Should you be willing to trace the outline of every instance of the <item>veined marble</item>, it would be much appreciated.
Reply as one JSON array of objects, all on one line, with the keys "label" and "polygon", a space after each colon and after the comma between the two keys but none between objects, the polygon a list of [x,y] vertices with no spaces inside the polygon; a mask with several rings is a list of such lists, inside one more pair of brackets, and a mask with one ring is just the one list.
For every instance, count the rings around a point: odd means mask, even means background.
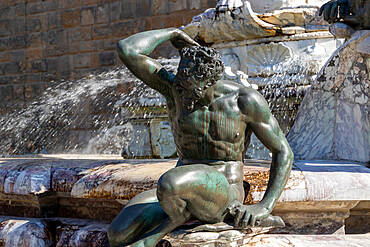
[{"label": "veined marble", "polygon": [[370,31],[365,30],[356,32],[351,39],[341,46],[331,57],[320,72],[315,82],[306,96],[303,101],[294,124],[287,137],[293,151],[296,159],[339,159],[366,162],[370,161],[370,106],[369,102],[370,80],[369,74],[370,68]]},{"label": "veined marble", "polygon": [[[48,240],[45,228],[58,226],[57,231],[61,234],[53,239],[60,243],[55,246],[89,246],[95,241],[102,241],[107,238],[104,234],[91,238],[86,238],[86,234],[90,235],[90,231],[98,231],[90,224],[80,224],[76,222],[70,222],[77,227],[70,228],[64,223],[60,225],[61,218],[55,224],[50,221],[50,217],[62,217],[91,219],[111,221],[128,201],[137,194],[147,190],[156,188],[159,177],[164,173],[176,165],[176,160],[154,160],[146,159],[124,160],[118,156],[81,156],[45,155],[41,158],[10,158],[0,159],[0,210],[5,215],[48,218],[42,225],[29,220],[23,221],[16,225],[14,221],[3,222],[7,219],[0,219],[0,242],[9,237],[22,236],[27,237],[28,241],[26,245],[17,245],[14,241],[12,246],[43,246],[43,241]],[[295,161],[285,188],[272,214],[281,216],[286,223],[286,227],[273,229],[275,233],[308,234],[344,234],[344,224],[350,216],[352,233],[367,232],[370,226],[368,213],[369,209],[370,169],[362,164],[354,162],[338,161]],[[259,160],[246,160],[244,167],[244,180],[250,184],[250,189],[244,203],[255,203],[261,200],[268,184],[270,162]],[[35,191],[31,186],[27,192],[22,186],[32,183],[32,178],[43,174],[42,179],[34,181],[34,188],[48,188],[42,191]],[[220,235],[212,234],[221,243],[225,237],[238,241],[239,234]],[[5,181],[16,181],[12,186],[21,190],[3,190]],[[21,232],[32,229],[38,236],[28,235]],[[363,223],[360,228],[355,226],[360,219]],[[36,245],[28,244],[31,240],[40,242]],[[89,240],[87,245],[79,244],[84,240]],[[48,174],[44,174],[44,167],[48,167]],[[193,240],[197,241],[197,235],[192,235]],[[17,242],[23,238],[17,238]]]},{"label": "veined marble", "polygon": [[1,245],[6,247],[15,246],[30,246],[47,247],[53,245],[52,234],[48,228],[48,223],[46,220],[32,219],[21,219],[17,218],[13,219],[7,219],[4,217],[0,217],[0,237]]},{"label": "veined marble", "polygon": [[[104,247],[110,246],[109,245],[106,231],[109,225],[106,221],[100,221],[84,219],[43,218],[39,219],[35,219],[6,216],[0,217],[0,239],[2,246],[9,247],[17,246],[22,247],[35,246],[39,247],[48,246],[76,246],[83,247],[87,246]],[[305,234],[306,235],[278,234],[269,234],[269,228],[253,228],[243,232],[239,230],[228,230],[216,233],[208,232],[187,233],[188,229],[178,229],[165,237],[173,247],[208,247],[219,246],[232,247],[243,246],[266,247],[304,247],[308,246],[313,247],[333,246],[340,247],[367,247],[370,240],[369,234],[327,235]]]},{"label": "veined marble", "polygon": [[[286,8],[297,8],[310,6],[309,7],[315,6],[319,7],[326,3],[326,0],[267,0],[263,1],[255,0],[248,0],[254,10],[259,13],[269,12],[271,11],[278,10]],[[242,6],[246,0],[220,0],[216,7],[224,11],[228,9],[231,10],[238,7]]]},{"label": "veined marble", "polygon": [[323,4],[327,2],[326,0],[270,0],[262,1],[254,0],[250,0],[249,2],[254,10],[259,13],[270,12],[270,11],[282,9],[287,8],[295,8],[311,6],[317,6],[319,7],[323,5]]}]

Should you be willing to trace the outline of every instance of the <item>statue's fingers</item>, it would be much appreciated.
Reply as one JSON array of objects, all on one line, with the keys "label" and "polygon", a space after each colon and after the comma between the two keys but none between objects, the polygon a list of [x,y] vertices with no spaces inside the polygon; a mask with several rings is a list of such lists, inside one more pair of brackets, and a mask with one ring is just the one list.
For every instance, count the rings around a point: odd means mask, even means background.
[{"label": "statue's fingers", "polygon": [[338,17],[338,3],[336,2],[334,2],[331,7],[329,19],[332,21],[336,20]]},{"label": "statue's fingers", "polygon": [[245,212],[244,210],[237,209],[235,214],[234,223],[235,226],[239,226],[239,223],[242,217]]},{"label": "statue's fingers", "polygon": [[192,38],[186,33],[182,31],[180,31],[180,36],[179,34],[178,40],[182,40],[185,43],[190,45],[199,46],[199,44]]},{"label": "statue's fingers", "polygon": [[253,226],[251,227],[255,226],[256,221],[257,217],[253,215],[250,217],[250,221],[249,222],[250,226]]},{"label": "statue's fingers", "polygon": [[342,18],[345,22],[350,22],[354,19],[354,15],[342,15],[341,19]]},{"label": "statue's fingers", "polygon": [[339,8],[338,18],[344,18],[342,17],[346,14],[347,4],[343,4],[345,5],[340,5]]},{"label": "statue's fingers", "polygon": [[319,10],[319,15],[320,17],[323,13],[328,3],[327,3],[323,5],[322,5]]},{"label": "statue's fingers", "polygon": [[342,16],[342,17],[345,23],[349,25],[352,24],[358,25],[358,23],[363,23],[364,21],[364,17],[360,15],[346,15],[348,14]]},{"label": "statue's fingers", "polygon": [[185,41],[189,44],[193,45],[194,46],[200,46],[198,43],[189,36],[184,37],[186,38]]},{"label": "statue's fingers", "polygon": [[200,44],[193,40],[193,41],[192,45],[195,46],[200,46]]},{"label": "statue's fingers", "polygon": [[328,5],[324,10],[323,15],[324,13],[324,19],[327,21],[329,21],[330,14],[332,7],[333,3],[328,3]]},{"label": "statue's fingers", "polygon": [[228,209],[231,215],[234,216],[236,215],[236,212],[237,208],[232,204],[231,203],[228,207]]},{"label": "statue's fingers", "polygon": [[242,228],[247,228],[249,224],[250,219],[252,215],[250,213],[246,213],[243,219],[242,224]]}]

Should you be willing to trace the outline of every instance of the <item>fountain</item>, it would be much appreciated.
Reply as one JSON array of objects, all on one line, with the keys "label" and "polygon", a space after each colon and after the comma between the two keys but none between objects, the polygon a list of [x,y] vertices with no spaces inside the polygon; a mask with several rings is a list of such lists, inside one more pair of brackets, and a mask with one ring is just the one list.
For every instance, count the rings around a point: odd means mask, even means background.
[{"label": "fountain", "polygon": [[[48,87],[41,97],[26,108],[20,111],[7,113],[1,117],[0,139],[1,155],[6,156],[13,155],[59,153],[115,154],[119,154],[125,149],[131,157],[172,156],[173,152],[159,150],[153,155],[150,147],[137,142],[130,137],[135,133],[135,138],[139,139],[140,133],[145,131],[144,127],[131,123],[140,121],[146,124],[155,117],[159,118],[167,114],[163,104],[164,100],[155,92],[146,86],[135,77],[125,68],[117,68],[117,69],[89,76],[76,81],[62,81],[58,85]],[[162,63],[166,65],[168,69],[172,69],[178,63],[178,59],[162,59]],[[161,133],[158,133],[157,138],[151,141],[155,147],[162,140]],[[159,122],[162,131],[167,132],[165,123]]]},{"label": "fountain", "polygon": [[[305,91],[313,82],[319,70],[334,51],[342,44],[343,40],[334,39],[328,31],[329,27],[327,23],[316,14],[323,3],[322,1],[312,1],[308,2],[300,1],[269,1],[262,6],[260,1],[220,1],[219,6],[195,17],[191,23],[183,27],[184,31],[201,43],[205,43],[217,49],[221,52],[225,65],[231,68],[225,72],[225,76],[231,79],[233,74],[243,73],[248,75],[247,79],[249,83],[256,86],[269,102],[270,106],[284,133],[288,132],[294,121],[299,106]],[[269,158],[269,152],[253,135],[247,155],[254,158]],[[221,9],[224,4],[227,11]]]},{"label": "fountain", "polygon": [[[168,149],[167,141],[173,143],[173,138],[169,135],[167,118],[164,99],[159,95],[138,82],[126,69],[122,68],[87,77],[81,80],[60,82],[56,87],[51,85],[41,98],[26,109],[19,112],[9,113],[1,118],[0,143],[2,155],[40,153],[92,153],[117,154],[121,153],[125,157],[158,157],[162,158],[174,156],[174,149]],[[333,39],[329,32],[327,23],[315,15],[322,1],[313,2],[295,1],[289,2],[271,1],[262,7],[258,1],[245,2],[237,1],[227,1],[232,10],[224,9],[222,0],[217,7],[195,17],[183,30],[198,41],[218,49],[226,66],[225,79],[231,80],[257,88],[268,100],[273,113],[277,118],[283,131],[287,133],[292,124],[306,88],[313,82],[314,78],[331,53],[343,42]],[[254,158],[269,158],[269,151],[253,136],[247,156]],[[161,63],[175,71],[177,67],[178,59],[162,59]],[[158,128],[166,134],[152,132]],[[228,36],[223,35],[225,27],[228,31]]]},{"label": "fountain", "polygon": [[[265,229],[252,229],[248,231],[194,232],[183,228],[166,237],[175,246],[190,244],[197,246],[212,244],[239,246],[248,243],[252,245],[283,246],[289,242],[301,246],[330,244],[348,246],[354,245],[365,246],[369,240],[368,236],[358,234],[369,232],[369,170],[366,166],[369,159],[369,129],[368,109],[369,69],[368,30],[353,33],[353,29],[336,24],[330,28],[337,31],[339,40],[331,37],[326,23],[315,14],[323,2],[295,1],[269,1],[263,5],[259,2],[228,1],[227,8],[223,4],[197,17],[188,25],[182,28],[198,40],[219,49],[227,66],[225,78],[259,89],[268,99],[274,112],[280,113],[283,102],[291,102],[284,108],[293,115],[288,118],[283,112],[279,121],[285,131],[297,158],[285,189],[273,213],[282,217],[286,223],[286,228]],[[92,246],[107,246],[106,232],[108,224],[134,195],[155,187],[160,175],[175,166],[176,160],[124,160],[116,156],[78,155],[82,152],[111,154],[121,152],[128,157],[171,157],[171,136],[165,134],[169,129],[163,99],[145,87],[124,69],[121,68],[89,77],[77,82],[65,82],[55,89],[51,87],[38,103],[16,115],[11,113],[1,120],[1,139],[3,155],[33,153],[40,157],[0,158],[0,207],[3,214],[1,218],[0,239],[7,246]],[[262,198],[268,179],[268,162],[259,160],[245,160],[244,180],[249,182],[250,190],[245,203],[256,203]],[[252,27],[258,35],[221,37],[228,42],[220,42],[210,28],[210,17],[220,21],[215,30],[232,29],[237,25]],[[269,157],[268,152],[252,140],[255,151],[248,156]],[[68,150],[76,154],[64,155],[43,155]],[[291,130],[296,110],[305,94],[305,98]],[[9,131],[15,125],[31,135]],[[111,141],[118,136],[132,136],[131,140]],[[88,124],[88,128],[80,129],[77,124],[84,119]],[[171,59],[168,68],[172,68],[179,60]],[[271,55],[276,50],[280,56],[275,60]],[[66,130],[70,134],[67,139],[62,136]],[[133,96],[134,101],[127,101],[127,95]],[[85,114],[94,108],[95,115]],[[312,82],[313,86],[306,94],[306,89]],[[314,234],[337,234],[333,235],[321,235],[318,239]],[[317,80],[315,76],[323,65]],[[356,233],[352,237],[343,233]],[[86,97],[86,92],[92,94],[91,98]],[[129,79],[122,84],[122,77]],[[324,141],[329,145],[318,145]]]}]

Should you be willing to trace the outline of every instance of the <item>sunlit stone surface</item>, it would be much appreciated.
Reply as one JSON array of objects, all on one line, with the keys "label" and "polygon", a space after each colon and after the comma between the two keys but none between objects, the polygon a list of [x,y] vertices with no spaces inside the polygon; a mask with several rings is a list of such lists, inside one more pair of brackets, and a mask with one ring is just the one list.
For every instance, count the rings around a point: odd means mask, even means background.
[{"label": "sunlit stone surface", "polygon": [[[160,175],[175,166],[177,160],[122,160],[117,157],[109,156],[102,160],[98,160],[99,157],[87,156],[64,156],[60,155],[34,159],[0,159],[0,189],[0,210],[9,215],[28,217],[79,217],[103,220],[112,220],[126,202],[137,194],[145,190],[155,188]],[[275,213],[282,216],[286,221],[291,222],[294,227],[281,229],[302,233],[324,231],[328,233],[344,233],[344,219],[350,215],[349,210],[353,208],[360,202],[369,200],[370,180],[370,170],[361,164],[348,162],[318,161],[296,161],[285,189],[275,209]],[[270,161],[248,160],[245,164],[244,173],[245,179],[250,185],[250,191],[246,198],[246,203],[255,203],[261,199],[268,183]],[[319,224],[312,228],[306,228],[304,220],[297,222],[297,218],[308,220],[314,213]],[[367,211],[367,204],[360,207],[357,212]],[[322,208],[326,209],[327,214],[322,212]],[[14,189],[4,190],[7,186]],[[325,218],[326,224],[321,223]]]},{"label": "sunlit stone surface", "polygon": [[362,162],[368,162],[370,159],[370,114],[369,103],[370,81],[369,75],[370,69],[370,31],[364,30],[356,33],[339,49],[335,52],[323,68],[303,101],[295,122],[287,137],[296,159],[313,159],[350,160]]},{"label": "sunlit stone surface", "polygon": [[106,231],[109,225],[104,222],[89,220],[67,219],[58,218],[40,219],[23,218],[7,216],[0,216],[0,238],[1,246],[8,247],[42,247],[57,246],[57,247],[66,246],[91,247],[89,246],[108,247],[109,245]]},{"label": "sunlit stone surface", "polygon": [[[219,50],[225,65],[230,67],[233,72],[241,71],[249,76],[248,82],[261,86],[271,84],[293,85],[308,84],[313,83],[313,78],[328,58],[343,41],[333,39],[333,35],[328,32],[329,26],[318,14],[318,7],[321,1],[301,2],[302,8],[292,8],[300,1],[277,1],[263,2],[264,10],[254,10],[260,5],[260,1],[246,1],[242,4],[238,0],[237,7],[218,12],[217,9],[210,9],[203,13],[194,17],[192,22],[182,29],[191,36]],[[220,1],[220,4],[229,4],[233,6],[232,1]],[[275,8],[269,9],[271,3],[278,4]],[[260,12],[260,14],[255,13],[254,11]]]},{"label": "sunlit stone surface", "polygon": [[29,246],[48,247],[53,244],[52,235],[50,228],[47,221],[43,220],[33,219],[22,219],[16,218],[6,217],[0,216],[0,241],[2,246],[8,247],[15,246],[24,247]]},{"label": "sunlit stone surface", "polygon": [[327,2],[326,0],[269,0],[263,1],[255,0],[251,0],[249,1],[254,10],[259,13],[267,12],[280,9],[283,8],[293,8],[311,6],[317,6],[319,7],[323,5],[323,4]]},{"label": "sunlit stone surface", "polygon": [[[14,158],[0,158],[0,209],[3,214],[8,216],[0,217],[0,241],[12,244],[4,246],[32,246],[28,243],[38,243],[34,246],[50,246],[51,240],[58,246],[93,246],[107,246],[106,230],[109,223],[132,197],[145,190],[156,188],[158,179],[162,174],[176,165],[176,159],[164,160],[124,160],[118,156],[64,155],[43,155],[42,157]],[[350,162],[320,161],[295,161],[285,189],[272,214],[282,216],[287,226],[283,228],[263,229],[244,232],[234,229],[230,229],[217,233],[186,233],[178,231],[167,237],[176,246],[218,246],[226,243],[230,246],[242,246],[247,243],[260,244],[266,240],[279,243],[281,237],[262,239],[258,240],[253,237],[257,231],[262,232],[300,234],[343,234],[348,231],[352,233],[365,233],[370,231],[369,209],[370,169],[360,163]],[[244,180],[250,184],[250,191],[244,203],[255,203],[261,199],[268,183],[270,162],[261,160],[246,160],[244,168]],[[296,246],[305,246],[308,240],[302,236],[283,236],[284,240],[293,238],[298,241]],[[335,243],[347,243],[346,237],[338,237]],[[311,237],[321,244],[326,243],[327,239],[321,241],[321,237]],[[13,216],[34,218],[18,218]],[[80,220],[64,218],[80,218]]]},{"label": "sunlit stone surface", "polygon": [[[0,240],[3,247],[26,247],[35,246],[39,247],[50,246],[58,246],[56,247],[69,246],[88,247],[92,246],[99,247],[109,247],[106,231],[108,227],[109,223],[100,221],[58,218],[38,219],[23,218],[7,216],[8,217],[0,217]],[[243,232],[236,230],[229,230],[218,232],[206,232],[186,233],[183,228],[175,231],[165,238],[170,241],[173,247],[214,247],[218,246],[233,247],[247,246],[270,247],[305,247],[309,246],[316,247],[330,246],[345,247],[367,247],[370,240],[369,234],[337,235],[298,235],[276,234],[263,234],[269,230],[256,228]]]},{"label": "sunlit stone surface", "polygon": [[368,247],[369,235],[356,235],[336,236],[332,236],[324,235],[319,237],[317,236],[309,236],[299,235],[301,236],[293,235],[258,235],[251,240],[246,246],[261,247],[304,247],[308,246],[313,247],[328,247],[332,246],[341,247]]}]

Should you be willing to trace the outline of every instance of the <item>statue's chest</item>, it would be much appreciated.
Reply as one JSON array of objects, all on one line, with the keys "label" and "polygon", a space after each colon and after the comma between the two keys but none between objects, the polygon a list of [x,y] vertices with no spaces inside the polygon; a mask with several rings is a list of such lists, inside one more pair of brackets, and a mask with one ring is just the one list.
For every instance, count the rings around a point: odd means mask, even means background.
[{"label": "statue's chest", "polygon": [[190,113],[181,113],[178,118],[177,123],[179,131],[180,132],[186,134],[192,134],[198,136],[205,135],[208,131],[211,120],[212,117],[213,119],[213,113],[209,111],[208,107],[204,107],[202,108],[197,110]]},{"label": "statue's chest", "polygon": [[208,107],[205,106],[187,114],[180,114],[177,120],[177,131],[185,136],[202,137],[202,138],[207,136],[219,140],[229,140],[237,138],[240,136],[245,128],[245,124],[237,107],[232,102],[230,103],[226,101],[216,101]]}]

